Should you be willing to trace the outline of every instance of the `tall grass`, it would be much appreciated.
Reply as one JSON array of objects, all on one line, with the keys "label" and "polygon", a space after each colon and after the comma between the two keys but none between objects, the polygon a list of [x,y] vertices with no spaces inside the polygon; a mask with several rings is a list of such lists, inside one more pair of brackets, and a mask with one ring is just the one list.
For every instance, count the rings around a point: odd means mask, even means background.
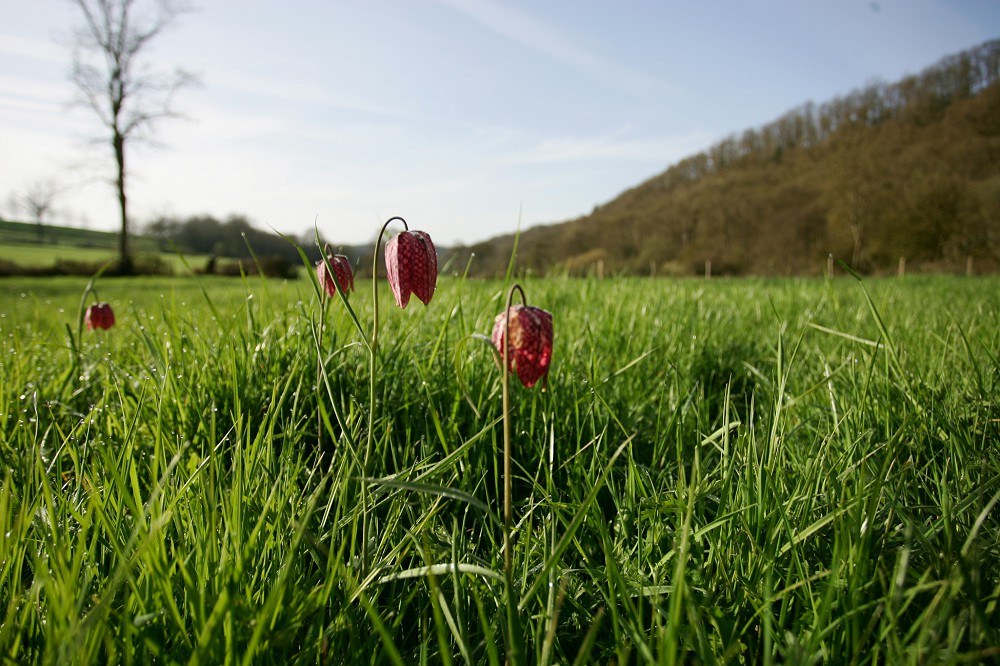
[{"label": "tall grass", "polygon": [[[4,280],[0,303],[0,652],[7,663],[503,663],[510,640],[520,640],[528,663],[845,663],[976,662],[1000,659],[1000,458],[1000,281],[940,277],[867,282],[806,280],[745,281],[553,280],[525,282],[533,303],[554,313],[556,343],[548,393],[512,386],[514,488],[512,567],[518,627],[508,633],[504,602],[500,380],[491,349],[474,334],[488,334],[506,284],[443,278],[431,306],[394,310],[380,330],[376,411],[370,415],[368,353],[344,309],[332,300],[324,310],[308,282],[102,279],[99,293],[116,307],[118,327],[74,337],[82,280]],[[359,318],[370,321],[372,302],[362,291],[350,297]],[[374,450],[362,480],[370,416]]]}]

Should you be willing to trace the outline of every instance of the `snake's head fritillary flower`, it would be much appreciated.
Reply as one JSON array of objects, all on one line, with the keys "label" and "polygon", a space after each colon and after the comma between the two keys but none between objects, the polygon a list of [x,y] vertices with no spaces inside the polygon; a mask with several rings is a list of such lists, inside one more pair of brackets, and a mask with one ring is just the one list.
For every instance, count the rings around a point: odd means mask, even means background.
[{"label": "snake's head fritillary flower", "polygon": [[105,302],[91,304],[86,310],[84,316],[84,321],[85,325],[88,330],[101,329],[107,330],[114,326],[115,322],[115,317],[111,305]]},{"label": "snake's head fritillary flower", "polygon": [[[515,371],[522,384],[529,389],[541,378],[546,381],[553,348],[553,321],[551,313],[536,307],[521,305],[512,305],[509,310],[510,334],[508,354],[508,371]],[[495,319],[492,335],[492,340],[502,359],[504,338],[508,312],[501,312]]]},{"label": "snake's head fritillary flower", "polygon": [[437,253],[429,235],[425,231],[406,231],[399,233],[385,245],[385,259],[389,284],[398,305],[403,309],[407,306],[411,293],[417,296],[425,305],[429,304],[436,288],[437,272]]},{"label": "snake's head fritillary flower", "polygon": [[[326,256],[326,261],[320,260],[316,267],[318,280],[329,297],[335,297],[337,293],[337,284],[345,294],[354,290],[354,278],[352,266],[347,256],[330,253]],[[327,262],[332,270],[332,275],[327,266]]]}]

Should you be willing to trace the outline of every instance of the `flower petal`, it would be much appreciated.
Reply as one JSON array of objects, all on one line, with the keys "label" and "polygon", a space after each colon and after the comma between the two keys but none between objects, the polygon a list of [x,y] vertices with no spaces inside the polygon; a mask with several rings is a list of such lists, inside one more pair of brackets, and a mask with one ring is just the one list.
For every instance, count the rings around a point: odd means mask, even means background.
[{"label": "flower petal", "polygon": [[[354,290],[354,278],[350,260],[344,255],[331,254],[326,257],[326,261],[320,260],[316,267],[318,280],[329,297],[335,297],[338,289],[334,283],[334,278],[341,289],[346,293]],[[326,267],[328,262],[332,271],[332,276]]]},{"label": "flower petal", "polygon": [[115,316],[109,303],[96,303],[89,306],[86,310],[84,316],[84,321],[85,325],[88,330],[101,329],[107,330],[114,326],[115,322]]},{"label": "flower petal", "polygon": [[397,234],[385,245],[385,260],[389,285],[399,308],[405,308],[408,304],[411,290],[409,284],[409,262],[408,257],[401,245],[402,234]]},{"label": "flower petal", "polygon": [[425,305],[429,304],[436,287],[437,271],[437,253],[427,232],[406,230],[398,234],[387,243],[385,249],[385,258],[388,278],[392,292],[399,307],[405,308],[408,304],[411,293],[416,295]]},{"label": "flower petal", "polygon": [[[552,354],[553,334],[552,314],[539,308],[521,305],[514,305],[509,310],[510,331],[508,370],[515,371],[523,386],[530,388],[540,379],[547,376]],[[502,312],[495,319],[492,337],[493,344],[502,355],[507,314]]]},{"label": "flower petal", "polygon": [[438,266],[436,250],[430,237],[426,232],[420,231],[410,232],[413,243],[415,258],[412,268],[413,272],[411,283],[413,292],[425,305],[429,304],[435,292]]}]

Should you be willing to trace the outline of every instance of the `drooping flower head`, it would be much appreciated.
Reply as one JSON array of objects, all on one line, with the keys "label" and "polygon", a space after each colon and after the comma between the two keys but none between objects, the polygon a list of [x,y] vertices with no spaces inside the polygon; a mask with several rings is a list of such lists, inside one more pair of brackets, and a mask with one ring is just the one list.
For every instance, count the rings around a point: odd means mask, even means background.
[{"label": "drooping flower head", "polygon": [[[354,290],[354,278],[353,271],[350,261],[347,256],[335,254],[327,248],[327,254],[326,261],[320,260],[316,267],[318,280],[329,297],[335,297],[337,293],[337,284],[345,294]],[[332,274],[327,268],[327,261],[332,270]]]},{"label": "drooping flower head", "polygon": [[385,245],[385,260],[389,284],[398,305],[403,309],[407,306],[411,292],[426,305],[430,303],[436,287],[437,271],[437,253],[429,235],[425,232],[405,230],[394,237]]},{"label": "drooping flower head", "polygon": [[551,313],[535,307],[520,304],[511,306],[508,311],[501,312],[495,319],[492,335],[492,340],[502,359],[506,323],[509,315],[510,336],[508,354],[508,371],[515,371],[524,387],[531,388],[540,378],[546,380],[553,349],[553,321]]},{"label": "drooping flower head", "polygon": [[115,325],[115,316],[109,303],[102,302],[90,305],[86,310],[84,316],[84,321],[85,325],[88,330],[101,329],[107,330]]}]

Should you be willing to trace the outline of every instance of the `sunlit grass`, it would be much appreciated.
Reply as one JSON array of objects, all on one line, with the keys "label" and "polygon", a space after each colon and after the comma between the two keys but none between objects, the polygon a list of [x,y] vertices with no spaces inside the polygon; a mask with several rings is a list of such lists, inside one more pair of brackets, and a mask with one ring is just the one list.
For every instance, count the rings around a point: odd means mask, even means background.
[{"label": "sunlit grass", "polygon": [[[368,355],[343,307],[331,301],[321,327],[319,300],[309,281],[186,279],[99,280],[99,295],[114,305],[119,325],[75,339],[83,279],[5,280],[0,284],[0,651],[10,663],[503,663],[506,652],[502,539],[500,376],[486,342],[506,285],[443,277],[432,303],[398,310],[384,288],[370,480],[373,532],[362,549],[361,459],[369,418]],[[1000,282],[995,279],[911,278],[861,283],[854,280],[528,280],[531,303],[555,314],[555,348],[548,393],[511,386],[515,429],[513,566],[519,628],[529,663],[852,662],[982,661],[999,658],[1000,482]],[[363,288],[349,297],[360,319],[371,321],[371,298]]]},{"label": "sunlit grass", "polygon": [[[72,262],[96,265],[115,262],[118,258],[117,248],[84,247],[65,244],[55,244],[1,243],[0,248],[0,260],[8,261],[23,267],[51,267],[61,262]],[[204,267],[209,257],[202,255],[186,255],[182,258],[178,253],[165,252],[144,252],[138,255],[139,261],[154,259],[162,263],[179,275],[189,275],[192,269]]]}]

